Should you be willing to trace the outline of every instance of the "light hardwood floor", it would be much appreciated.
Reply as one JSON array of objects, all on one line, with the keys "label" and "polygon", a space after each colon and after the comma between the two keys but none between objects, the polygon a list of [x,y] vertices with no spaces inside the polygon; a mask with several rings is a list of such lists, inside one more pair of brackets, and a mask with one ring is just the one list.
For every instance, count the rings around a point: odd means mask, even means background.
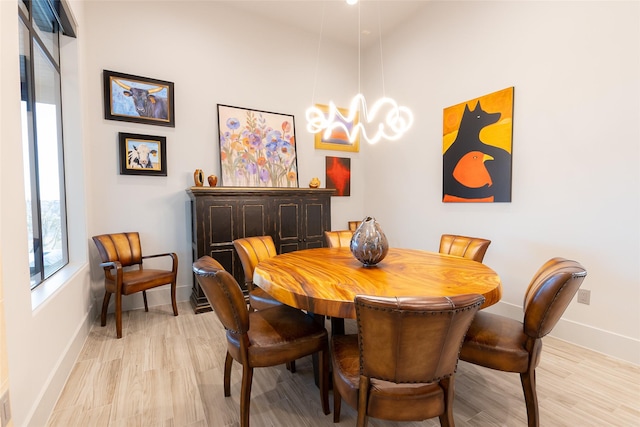
[{"label": "light hardwood floor", "polygon": [[[123,339],[115,339],[115,319],[109,315],[107,327],[101,328],[97,319],[47,425],[52,427],[87,426],[203,426],[219,427],[239,425],[239,398],[241,371],[238,364],[233,365],[231,397],[224,398],[222,385],[225,348],[224,332],[214,313],[193,314],[190,302],[179,304],[179,317],[173,317],[170,305],[123,313]],[[640,367],[625,363],[547,336],[544,343],[542,358],[537,374],[541,426],[622,426],[640,426]],[[318,390],[313,383],[311,359],[307,357],[296,362],[297,373],[292,374],[283,366],[255,369],[251,401],[251,426],[256,427],[279,426],[332,426],[332,415],[324,415],[321,410]],[[493,371],[460,362],[456,379],[455,421],[457,426],[526,426],[526,412],[518,375]],[[369,426],[439,426],[438,418],[419,423],[399,423],[370,419]],[[343,402],[340,426],[355,426],[356,412]],[[347,332],[353,332],[353,323],[347,323]]]}]

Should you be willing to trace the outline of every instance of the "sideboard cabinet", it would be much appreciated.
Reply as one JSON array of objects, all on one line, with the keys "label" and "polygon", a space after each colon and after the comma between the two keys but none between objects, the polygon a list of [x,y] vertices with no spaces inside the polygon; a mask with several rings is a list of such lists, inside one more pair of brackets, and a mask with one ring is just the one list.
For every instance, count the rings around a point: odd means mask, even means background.
[{"label": "sideboard cabinet", "polygon": [[[205,255],[213,257],[244,287],[244,276],[241,263],[233,245],[233,240],[240,238],[263,235],[272,235],[278,254],[302,249],[324,247],[324,230],[330,230],[331,222],[331,197],[336,191],[332,189],[272,188],[199,187],[192,187],[186,190],[190,198],[191,210],[192,252],[194,261]],[[191,301],[196,313],[212,310],[194,276]]]}]

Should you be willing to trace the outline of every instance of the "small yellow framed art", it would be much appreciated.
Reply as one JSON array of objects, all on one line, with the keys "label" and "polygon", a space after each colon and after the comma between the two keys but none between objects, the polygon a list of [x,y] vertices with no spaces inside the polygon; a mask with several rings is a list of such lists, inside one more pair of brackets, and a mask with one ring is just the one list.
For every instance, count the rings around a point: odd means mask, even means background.
[{"label": "small yellow framed art", "polygon": [[[315,135],[315,148],[318,149],[354,152],[359,152],[360,138],[359,132],[356,136],[355,140],[352,143],[349,139],[349,134],[339,127],[332,130],[331,135],[327,138],[324,137],[324,131],[317,132]],[[343,123],[348,132],[352,132],[354,128],[358,123],[359,117],[359,113],[357,113],[353,121],[344,120],[345,117],[348,117],[348,110],[343,108],[338,108],[340,115],[335,116],[337,120],[342,120]],[[315,106],[327,117],[329,113],[329,108],[327,105],[317,104]]]}]

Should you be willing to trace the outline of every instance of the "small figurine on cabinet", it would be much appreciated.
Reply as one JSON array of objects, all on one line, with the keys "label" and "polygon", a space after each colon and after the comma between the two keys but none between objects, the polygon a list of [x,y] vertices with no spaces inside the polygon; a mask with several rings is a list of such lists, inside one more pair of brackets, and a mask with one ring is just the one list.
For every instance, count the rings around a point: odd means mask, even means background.
[{"label": "small figurine on cabinet", "polygon": [[204,180],[204,175],[202,170],[200,169],[196,169],[194,172],[194,180],[195,186],[199,187],[203,186]]},{"label": "small figurine on cabinet", "polygon": [[312,178],[309,184],[309,187],[312,188],[319,188],[320,184],[320,180],[316,177],[313,177],[315,178]]}]

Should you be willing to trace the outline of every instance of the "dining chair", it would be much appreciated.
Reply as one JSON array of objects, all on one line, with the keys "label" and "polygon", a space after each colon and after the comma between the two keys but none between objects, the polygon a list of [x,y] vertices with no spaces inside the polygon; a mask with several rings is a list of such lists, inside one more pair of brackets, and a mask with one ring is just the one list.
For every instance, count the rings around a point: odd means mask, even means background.
[{"label": "dining chair", "polygon": [[460,355],[461,360],[481,366],[501,371],[519,373],[524,394],[529,427],[539,427],[539,420],[535,368],[539,365],[542,348],[542,338],[550,332],[561,317],[581,285],[587,273],[583,266],[577,262],[557,257],[549,260],[537,271],[529,285],[524,297],[524,320],[520,321],[484,311],[478,313],[468,331]]},{"label": "dining chair", "polygon": [[[101,316],[101,326],[105,326],[108,306],[112,294],[115,294],[115,310],[117,339],[122,337],[122,296],[142,292],[145,310],[148,313],[148,307],[146,290],[160,286],[170,284],[172,305],[174,316],[178,315],[176,299],[176,280],[178,265],[178,256],[174,253],[165,253],[143,256],[142,253],[140,237],[138,232],[128,232],[92,236],[102,261],[100,265],[104,270],[105,295],[103,301]],[[143,260],[169,256],[172,260],[172,265],[170,270],[143,268]]]},{"label": "dining chair", "polygon": [[327,246],[331,248],[336,247],[345,247],[349,248],[350,246],[351,239],[353,235],[353,231],[349,230],[340,230],[338,231],[325,231],[324,233]]},{"label": "dining chair", "polygon": [[458,235],[444,234],[441,237],[439,249],[439,253],[454,255],[471,259],[478,262],[482,262],[486,252],[491,242],[490,240],[479,238]]},{"label": "dining chair", "polygon": [[203,256],[194,263],[192,268],[203,292],[226,331],[227,349],[225,360],[223,385],[225,398],[230,396],[231,372],[234,360],[242,365],[242,374],[240,408],[241,427],[249,427],[250,399],[254,367],[269,367],[294,361],[299,358],[317,353],[321,361],[319,365],[320,382],[319,386],[322,409],[325,415],[330,412],[328,400],[329,374],[328,334],[325,328],[310,316],[301,311],[286,305],[280,305],[250,312],[245,302],[243,293],[237,281],[219,263],[209,256]]},{"label": "dining chair", "polygon": [[271,236],[265,235],[237,239],[232,242],[237,252],[243,267],[245,280],[245,285],[248,291],[250,310],[258,310],[282,304],[273,298],[265,291],[257,286],[253,282],[253,276],[255,268],[260,261],[271,257],[277,255],[276,247]]},{"label": "dining chair", "polygon": [[348,221],[348,227],[350,231],[355,232],[362,222],[363,221]]},{"label": "dining chair", "polygon": [[333,335],[331,342],[334,400],[334,422],[340,422],[341,399],[358,410],[357,427],[366,427],[369,417],[398,421],[418,421],[438,417],[442,426],[453,426],[454,376],[458,361],[458,354],[465,334],[476,312],[484,301],[483,295],[467,294],[450,297],[379,297],[359,295],[355,297],[357,329],[357,335]]}]

